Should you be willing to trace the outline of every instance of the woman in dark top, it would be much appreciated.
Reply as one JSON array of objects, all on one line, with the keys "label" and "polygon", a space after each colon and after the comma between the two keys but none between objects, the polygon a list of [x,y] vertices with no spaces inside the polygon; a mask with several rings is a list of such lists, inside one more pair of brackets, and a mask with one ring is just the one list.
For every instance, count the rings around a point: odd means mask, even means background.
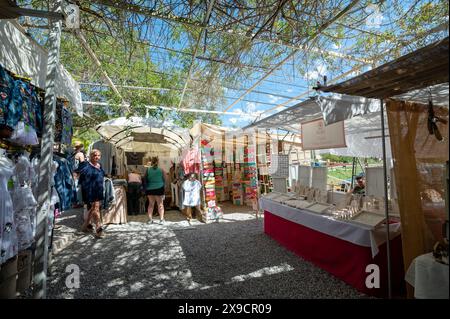
[{"label": "woman in dark top", "polygon": [[90,154],[90,160],[82,163],[79,169],[80,174],[79,183],[81,185],[83,201],[87,204],[89,210],[88,217],[84,222],[81,230],[88,233],[91,219],[93,220],[96,226],[96,237],[103,238],[104,234],[101,223],[100,212],[101,203],[104,198],[104,176],[105,174],[99,162],[102,153],[97,149],[93,149]]}]

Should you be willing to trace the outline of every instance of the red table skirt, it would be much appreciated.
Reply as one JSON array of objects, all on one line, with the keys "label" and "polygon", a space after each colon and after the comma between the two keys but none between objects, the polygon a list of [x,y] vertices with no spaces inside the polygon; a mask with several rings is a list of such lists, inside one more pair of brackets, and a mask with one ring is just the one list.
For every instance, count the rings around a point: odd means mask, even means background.
[{"label": "red table skirt", "polygon": [[[265,211],[264,216],[264,232],[288,249],[319,267],[334,275],[353,287],[366,294],[378,297],[387,297],[388,295],[386,242],[379,247],[379,253],[372,259],[371,247],[364,247],[314,230],[299,224],[297,224]],[[403,261],[402,255],[401,236],[398,236],[390,241],[391,263],[391,279],[392,297],[404,295],[405,287]],[[372,272],[366,272],[366,266],[370,264],[375,264],[379,266],[380,272],[380,288],[366,288],[366,279]]]}]

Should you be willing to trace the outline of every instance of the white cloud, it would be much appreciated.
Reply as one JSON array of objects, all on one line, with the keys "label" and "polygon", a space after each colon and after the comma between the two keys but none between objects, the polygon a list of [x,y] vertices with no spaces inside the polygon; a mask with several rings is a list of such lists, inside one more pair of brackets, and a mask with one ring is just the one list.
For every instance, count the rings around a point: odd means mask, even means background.
[{"label": "white cloud", "polygon": [[326,75],[327,70],[327,66],[323,64],[321,64],[317,66],[317,70],[319,74],[323,76],[324,75]]},{"label": "white cloud", "polygon": [[280,97],[278,97],[273,95],[269,95],[269,100],[270,98],[269,102],[272,103],[276,103],[279,99],[280,101]]},{"label": "white cloud", "polygon": [[229,121],[234,124],[236,124],[238,120],[238,118],[230,118]]},{"label": "white cloud", "polygon": [[325,75],[326,75],[327,70],[327,66],[324,64],[320,64],[315,67],[315,70],[309,71],[305,73],[304,77],[305,79],[314,80],[320,79]]},{"label": "white cloud", "polygon": [[315,70],[313,71],[309,71],[305,73],[304,78],[310,80],[314,80],[319,79],[319,73]]},{"label": "white cloud", "polygon": [[291,88],[287,89],[288,94],[289,93],[293,92],[293,89],[289,89]]},{"label": "white cloud", "polygon": [[249,112],[254,112],[256,109],[256,104],[253,102],[247,102],[246,105],[246,111]]},{"label": "white cloud", "polygon": [[333,43],[332,46],[332,47],[334,50],[338,50],[342,47],[340,46],[342,45],[338,44]]}]

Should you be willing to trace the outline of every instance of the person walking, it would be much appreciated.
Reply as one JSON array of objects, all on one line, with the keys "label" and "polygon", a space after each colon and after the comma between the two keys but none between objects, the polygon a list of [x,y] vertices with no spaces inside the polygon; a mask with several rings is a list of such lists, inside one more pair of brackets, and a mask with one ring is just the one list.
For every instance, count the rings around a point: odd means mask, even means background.
[{"label": "person walking", "polygon": [[147,168],[145,175],[143,179],[144,187],[149,203],[147,213],[148,213],[149,223],[153,223],[153,209],[156,201],[158,211],[160,218],[160,224],[163,224],[165,222],[164,217],[164,203],[163,205],[165,190],[165,173],[158,165],[158,157],[152,157],[150,161],[150,167]]},{"label": "person walking", "polygon": [[70,160],[72,163],[73,178],[75,182],[74,197],[75,198],[73,206],[74,208],[78,208],[83,207],[82,201],[83,202],[82,198],[81,187],[79,183],[79,169],[82,163],[86,161],[86,157],[83,148],[83,144],[79,141],[74,142],[74,151],[70,158]]},{"label": "person walking", "polygon": [[132,169],[128,176],[127,204],[128,210],[128,215],[139,215],[139,201],[140,195],[142,191],[142,179],[137,169]]},{"label": "person walking", "polygon": [[82,232],[90,232],[89,224],[91,224],[91,220],[95,223],[96,229],[95,236],[98,238],[104,238],[104,233],[103,228],[101,223],[100,208],[104,198],[104,179],[105,173],[103,170],[99,161],[101,157],[101,151],[94,149],[90,152],[89,161],[80,163],[79,171],[80,175],[79,180],[79,184],[81,185],[82,197],[89,211],[87,217],[82,226]]}]

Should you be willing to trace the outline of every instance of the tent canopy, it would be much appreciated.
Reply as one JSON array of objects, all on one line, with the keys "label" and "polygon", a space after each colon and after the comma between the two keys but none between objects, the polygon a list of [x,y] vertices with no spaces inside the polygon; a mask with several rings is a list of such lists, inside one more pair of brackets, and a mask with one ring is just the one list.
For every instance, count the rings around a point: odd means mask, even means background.
[{"label": "tent canopy", "polygon": [[126,151],[152,153],[167,157],[178,156],[183,148],[189,148],[190,140],[188,129],[183,129],[168,121],[158,121],[153,119],[137,117],[128,118],[122,117],[103,122],[96,127],[96,130],[105,140]]},{"label": "tent canopy", "polygon": [[449,79],[449,62],[448,58],[449,46],[449,37],[446,38],[403,56],[395,60],[382,65],[358,76],[340,83],[324,87],[317,88],[324,92],[332,92],[372,98],[386,98],[442,83],[448,83]]},{"label": "tent canopy", "polygon": [[432,98],[433,105],[437,105],[448,108],[449,106],[449,82],[436,85],[423,89],[414,90],[404,94],[392,96],[391,99],[411,102],[424,104],[428,104],[429,99]]},{"label": "tent canopy", "polygon": [[363,157],[382,157],[380,105],[380,101],[376,100],[339,94],[325,94],[320,96],[312,97],[296,105],[249,125],[245,129],[252,127],[258,127],[276,129],[280,129],[301,134],[301,123],[316,119],[323,118],[327,125],[341,121],[344,121],[347,148],[330,149],[322,152],[329,152],[337,155]]}]

